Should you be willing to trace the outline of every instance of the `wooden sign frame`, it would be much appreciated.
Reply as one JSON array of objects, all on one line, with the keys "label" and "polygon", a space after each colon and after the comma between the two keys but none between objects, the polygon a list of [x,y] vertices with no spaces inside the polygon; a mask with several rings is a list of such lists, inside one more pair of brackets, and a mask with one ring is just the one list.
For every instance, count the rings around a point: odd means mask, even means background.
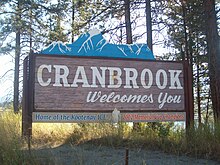
[{"label": "wooden sign frame", "polygon": [[[135,122],[144,121],[154,122],[155,121],[170,121],[163,118],[155,118],[155,120],[143,120],[143,118],[149,118],[148,116],[155,113],[166,115],[167,112],[173,114],[180,113],[183,117],[185,113],[186,126],[188,127],[193,119],[193,102],[192,95],[191,70],[187,61],[173,62],[175,61],[155,61],[135,59],[84,57],[53,55],[31,54],[24,60],[23,83],[23,95],[22,118],[22,134],[29,137],[32,133],[33,114],[38,113],[47,113],[50,115],[66,113],[81,113],[85,114],[88,113],[105,113],[109,114],[116,108],[123,114],[130,114],[135,116],[142,115],[139,119],[135,120]],[[166,92],[158,93],[158,89],[165,90],[174,91],[176,87],[180,93],[182,102],[176,105],[172,104],[160,107],[161,104],[152,104],[152,100],[156,100],[161,101]],[[95,98],[95,91],[103,92],[105,96],[100,96],[99,102],[93,105],[88,103],[89,100],[91,103],[92,93]],[[154,82],[150,82],[146,83],[141,80],[136,80],[135,74],[142,75],[142,79],[147,77],[149,78],[151,74],[157,75],[157,78],[154,77]],[[87,93],[87,102],[83,102],[86,98],[83,100],[81,95],[76,95],[72,98],[70,90],[74,90],[80,91]],[[135,92],[139,99],[137,98],[130,104],[124,104],[123,101],[128,103],[133,100],[127,97],[134,97],[128,92],[129,90]],[[73,76],[71,81],[64,76],[62,76],[74,70],[75,79]],[[60,104],[54,105],[54,103],[47,104],[47,101],[55,99],[55,102],[60,100],[66,104]],[[166,76],[167,72],[174,80],[167,83],[164,81],[170,78]],[[149,90],[153,89],[148,96],[141,93],[144,90]],[[113,100],[117,92],[122,95],[117,94],[117,100],[121,95],[121,100],[117,102]],[[181,72],[175,72],[175,66],[181,66]],[[101,79],[100,75],[105,73],[109,73],[106,78]],[[54,77],[53,78],[54,73],[59,74],[57,82]],[[174,97],[169,99],[175,103],[179,101],[177,97],[174,101]],[[97,70],[99,70],[98,74],[92,78],[91,73],[96,73]],[[84,73],[90,73],[90,74],[83,78]],[[107,101],[112,102],[111,106],[107,105]],[[125,83],[119,83],[115,82],[115,79]],[[69,98],[64,98],[66,92]],[[127,77],[123,77],[122,70]],[[121,78],[117,77],[120,71]],[[43,77],[43,74],[52,77]],[[105,81],[105,84],[101,84],[100,81]],[[64,67],[68,69],[65,74]],[[74,65],[78,65],[78,68],[74,68]],[[91,90],[93,86],[96,91]],[[165,70],[162,66],[167,66]],[[100,84],[95,84],[97,80]],[[148,103],[148,107],[143,103]],[[125,117],[122,121],[126,122]],[[82,74],[77,77],[76,74]],[[82,67],[87,64],[89,66]],[[153,69],[157,67],[157,71]],[[65,93],[61,93],[64,89]],[[116,77],[111,79],[111,76]],[[144,66],[145,63],[149,65]],[[81,80],[87,80],[84,82]],[[107,92],[110,96],[107,96]],[[85,88],[82,87],[84,84]],[[113,97],[113,92],[115,92]],[[131,121],[132,119],[126,121]],[[166,69],[171,68],[170,70]]]}]

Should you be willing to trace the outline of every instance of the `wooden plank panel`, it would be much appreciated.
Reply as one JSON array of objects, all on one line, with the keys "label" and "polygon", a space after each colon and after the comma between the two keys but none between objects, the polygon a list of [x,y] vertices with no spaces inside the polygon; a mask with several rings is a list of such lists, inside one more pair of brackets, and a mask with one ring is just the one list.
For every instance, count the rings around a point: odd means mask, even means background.
[{"label": "wooden plank panel", "polygon": [[[35,86],[34,105],[35,111],[95,111],[99,112],[106,111],[111,111],[115,108],[121,111],[155,111],[184,111],[184,95],[183,64],[178,62],[173,62],[151,61],[111,59],[91,58],[52,56],[36,55],[35,78]],[[93,72],[91,67],[96,67],[102,77],[102,72],[100,67],[108,67],[105,70],[105,78],[104,85],[99,83],[99,82],[96,78],[96,83],[97,87],[92,87],[93,83]],[[145,85],[141,80],[141,74],[144,69],[148,69],[152,75],[152,84],[147,88],[143,85]],[[122,73],[118,80],[117,75],[110,75],[112,67],[117,68]],[[83,72],[76,76],[77,68],[83,66]],[[151,80],[146,73],[144,82],[148,85]],[[74,87],[72,86],[74,79],[79,79],[77,83],[78,87]],[[56,75],[60,86],[54,86]],[[84,80],[89,83],[87,87],[83,87],[83,81]],[[61,66],[61,69],[56,74],[56,67],[57,65]],[[41,65],[45,65],[49,68],[38,69]],[[119,87],[114,88],[114,85],[118,83],[119,81]],[[126,73],[125,68],[129,68],[131,70]],[[113,80],[113,87],[108,88],[111,83]],[[68,72],[64,71],[63,67],[67,68]],[[137,73],[136,77],[132,79],[136,71]],[[50,83],[42,86],[47,81]],[[67,81],[66,85],[63,81]],[[179,89],[175,89],[175,87],[179,87]]]}]

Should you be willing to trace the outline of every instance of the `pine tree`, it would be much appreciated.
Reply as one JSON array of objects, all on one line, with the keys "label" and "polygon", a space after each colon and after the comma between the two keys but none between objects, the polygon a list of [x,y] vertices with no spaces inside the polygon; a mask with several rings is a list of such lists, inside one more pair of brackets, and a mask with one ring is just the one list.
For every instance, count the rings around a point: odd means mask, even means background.
[{"label": "pine tree", "polygon": [[[20,84],[20,79],[22,76],[20,72],[22,68],[21,65],[24,57],[28,55],[31,49],[39,51],[39,45],[44,45],[46,38],[49,33],[49,27],[47,23],[44,19],[48,17],[47,13],[51,14],[58,11],[58,7],[54,6],[50,7],[47,3],[50,1],[44,2],[32,0],[27,1],[21,0],[16,1],[1,1],[1,8],[0,12],[1,12],[0,22],[1,26],[0,31],[1,44],[0,53],[6,55],[12,54],[13,51],[15,51],[14,62],[15,60],[14,75],[14,92],[13,96],[14,112],[17,113],[19,109]],[[12,38],[11,40],[8,38]]]},{"label": "pine tree", "polygon": [[220,76],[219,78],[220,72],[220,37],[218,33],[217,16],[216,17],[215,4],[215,0],[203,0],[203,3],[206,19],[205,18],[206,24],[206,29],[207,45],[208,47],[207,52],[209,60],[209,71],[210,81],[211,91],[212,103],[214,114],[215,121],[220,121]]},{"label": "pine tree", "polygon": [[[201,109],[202,107],[201,103],[209,104],[208,100],[209,90],[208,91],[209,85],[207,80],[207,74],[201,75],[204,71],[204,67],[201,66],[207,66],[208,61],[206,55],[206,42],[204,26],[205,25],[204,18],[203,6],[201,1],[197,0],[185,1],[183,0],[177,3],[168,2],[166,12],[167,17],[166,22],[168,29],[168,35],[169,39],[167,43],[168,45],[173,47],[177,51],[172,55],[178,59],[188,59],[192,67],[197,69],[193,73],[193,82],[196,93],[194,93],[194,99],[196,99],[195,104],[197,108],[198,118],[199,123],[203,122],[202,121],[202,109],[204,113],[206,110],[205,108]],[[201,87],[201,85],[202,84],[205,86]]]}]

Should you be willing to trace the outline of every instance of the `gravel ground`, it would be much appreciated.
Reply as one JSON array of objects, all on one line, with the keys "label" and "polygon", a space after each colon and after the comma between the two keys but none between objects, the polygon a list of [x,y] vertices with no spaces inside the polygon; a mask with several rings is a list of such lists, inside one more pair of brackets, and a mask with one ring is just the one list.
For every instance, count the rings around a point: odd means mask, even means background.
[{"label": "gravel ground", "polygon": [[[53,165],[125,165],[125,158],[126,148],[114,148],[101,146],[97,146],[89,144],[81,144],[83,145],[76,146],[64,145],[54,148],[40,149],[36,150],[32,150],[32,154],[36,155],[37,159],[39,159],[42,164],[49,164],[51,160]],[[185,156],[178,156],[164,153],[160,151],[153,151],[138,149],[129,149],[129,157],[128,164],[131,165],[220,165],[220,163],[215,161],[203,159],[198,159]]]}]

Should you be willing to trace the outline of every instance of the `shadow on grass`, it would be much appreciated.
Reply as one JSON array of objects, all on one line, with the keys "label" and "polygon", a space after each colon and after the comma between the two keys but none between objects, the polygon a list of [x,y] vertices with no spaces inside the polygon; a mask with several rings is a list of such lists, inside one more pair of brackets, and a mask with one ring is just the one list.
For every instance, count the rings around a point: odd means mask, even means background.
[{"label": "shadow on grass", "polygon": [[219,163],[214,161],[196,158],[188,157],[183,154],[167,154],[160,150],[150,148],[147,143],[143,141],[139,141],[135,142],[134,140],[121,138],[112,135],[94,139],[79,141],[70,137],[65,143],[59,146],[52,148],[48,148],[32,149],[31,152],[34,156],[35,162],[45,165],[49,164],[60,165],[67,165],[71,164],[78,165],[91,165],[114,164],[116,165],[121,164],[125,164],[125,151],[128,147],[129,151],[129,164],[157,164],[162,165],[167,164],[171,165],[180,164],[187,164],[198,165],[203,164],[216,165]]}]

